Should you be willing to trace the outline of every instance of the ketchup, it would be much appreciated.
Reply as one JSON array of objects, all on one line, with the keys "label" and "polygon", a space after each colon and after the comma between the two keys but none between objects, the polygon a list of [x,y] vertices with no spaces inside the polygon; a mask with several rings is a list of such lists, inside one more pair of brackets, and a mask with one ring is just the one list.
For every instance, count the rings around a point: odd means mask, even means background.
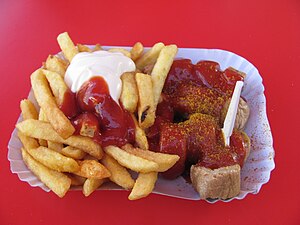
[{"label": "ketchup", "polygon": [[244,78],[242,73],[232,68],[228,68],[224,71],[220,70],[220,66],[217,62],[209,61],[198,61],[195,65],[188,59],[179,59],[174,61],[171,67],[168,75],[166,79],[163,92],[169,94],[173,94],[176,90],[178,85],[182,83],[191,83],[200,86],[204,86],[208,88],[213,89],[224,94],[232,94],[235,86],[236,81],[243,80]]},{"label": "ketchup", "polygon": [[[120,147],[128,143],[134,143],[135,139],[135,125],[129,113],[121,106],[116,103],[109,94],[109,89],[107,83],[102,77],[96,76],[85,82],[76,94],[76,101],[70,100],[70,98],[66,98],[61,108],[75,108],[71,114],[70,118],[76,130],[75,133],[80,134],[82,128],[84,131],[86,136],[90,136],[103,147],[110,145],[114,145]],[[83,128],[87,127],[87,129]]]},{"label": "ketchup", "polygon": [[221,128],[226,107],[224,107],[232,95],[236,81],[244,79],[242,73],[231,68],[221,71],[219,63],[211,61],[200,61],[194,65],[189,59],[180,59],[174,61],[165,82],[163,90],[163,100],[158,106],[156,113],[156,119],[154,125],[149,128],[147,135],[150,149],[156,151],[172,154],[177,154],[181,159],[169,170],[163,173],[164,177],[172,179],[184,173],[185,169],[194,164],[213,169],[236,164],[243,165],[246,153],[242,132],[234,131],[230,138],[231,146],[225,146]]}]

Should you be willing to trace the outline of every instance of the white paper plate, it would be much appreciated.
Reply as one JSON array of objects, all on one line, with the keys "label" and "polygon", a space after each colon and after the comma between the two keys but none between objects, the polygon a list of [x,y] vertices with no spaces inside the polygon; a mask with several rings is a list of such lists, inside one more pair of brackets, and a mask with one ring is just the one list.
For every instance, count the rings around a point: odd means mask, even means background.
[{"label": "white paper plate", "polygon": [[[251,108],[251,112],[249,120],[246,126],[245,131],[251,139],[251,152],[241,172],[241,191],[239,195],[234,198],[223,201],[229,202],[233,199],[242,199],[249,193],[257,194],[262,186],[269,181],[271,172],[275,168],[273,142],[272,135],[266,113],[266,99],[264,93],[264,87],[262,83],[262,79],[256,68],[252,64],[242,57],[228,51],[213,49],[204,49],[180,48],[178,52],[177,57],[189,58],[195,63],[200,60],[210,60],[218,62],[223,70],[230,66],[247,74],[243,88],[242,95],[247,101]],[[17,137],[15,128],[8,145],[8,158],[12,173],[16,173],[21,180],[25,181],[34,187],[39,187],[46,191],[51,191],[42,182],[31,173],[23,162],[20,150],[22,145]],[[199,194],[195,192],[191,185],[181,177],[174,180],[166,180],[160,177],[157,182],[153,193],[192,200],[200,200]],[[116,185],[108,183],[99,189],[119,190],[123,190]],[[35,101],[32,92],[29,92],[29,99]],[[219,200],[206,200],[212,203]],[[18,121],[22,119],[20,116]]]}]

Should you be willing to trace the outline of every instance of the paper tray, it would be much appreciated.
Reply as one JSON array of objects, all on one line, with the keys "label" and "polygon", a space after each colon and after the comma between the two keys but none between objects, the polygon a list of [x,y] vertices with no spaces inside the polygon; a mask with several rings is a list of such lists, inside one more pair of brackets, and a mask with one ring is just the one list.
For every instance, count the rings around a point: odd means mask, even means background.
[{"label": "paper tray", "polygon": [[[210,60],[218,62],[223,70],[230,66],[247,74],[244,84],[244,87],[241,95],[244,97],[250,106],[251,112],[249,120],[246,126],[245,131],[251,139],[251,152],[241,171],[241,191],[239,195],[233,198],[226,200],[221,200],[227,202],[236,199],[243,199],[248,193],[257,194],[262,186],[269,181],[271,172],[275,168],[273,142],[272,135],[266,113],[266,99],[264,93],[264,87],[262,83],[262,79],[257,69],[252,64],[242,57],[228,51],[216,49],[179,48],[177,57],[188,58],[195,63],[200,60]],[[16,173],[21,180],[26,182],[35,187],[39,187],[46,191],[51,191],[43,183],[28,170],[22,159],[20,149],[22,145],[17,136],[15,128],[8,145],[8,158],[12,173]],[[153,193],[191,200],[200,200],[199,194],[192,188],[191,184],[187,183],[182,177],[170,181],[159,177]],[[102,186],[100,189],[117,190],[123,189],[113,184],[109,183]],[[31,90],[28,98],[36,103]],[[212,203],[219,200],[206,200]],[[22,119],[20,116],[18,121]]]}]

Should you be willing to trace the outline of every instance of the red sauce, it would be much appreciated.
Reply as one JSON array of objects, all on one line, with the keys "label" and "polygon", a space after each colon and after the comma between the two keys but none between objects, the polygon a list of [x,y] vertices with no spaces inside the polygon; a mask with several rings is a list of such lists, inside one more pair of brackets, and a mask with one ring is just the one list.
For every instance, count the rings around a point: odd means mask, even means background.
[{"label": "red sauce", "polygon": [[192,83],[197,85],[215,89],[217,91],[227,94],[232,94],[236,81],[243,80],[242,74],[238,71],[231,68],[227,68],[224,72],[220,69],[220,65],[216,62],[210,61],[200,61],[194,65],[193,65],[189,59],[179,59],[174,61],[172,65],[166,80],[164,87],[164,93],[170,94],[174,93],[177,87],[181,83]]},{"label": "red sauce", "polygon": [[174,61],[166,80],[163,91],[164,99],[158,106],[156,114],[156,120],[154,124],[147,133],[150,149],[156,151],[179,155],[180,159],[172,168],[163,174],[167,178],[174,178],[180,175],[193,164],[197,164],[208,168],[215,169],[220,167],[238,164],[242,166],[245,156],[245,152],[243,135],[239,131],[234,131],[231,137],[231,145],[225,148],[221,127],[221,118],[223,114],[224,106],[233,92],[236,81],[244,79],[241,73],[230,68],[222,71],[218,63],[210,61],[201,61],[194,65],[187,58]]},{"label": "red sauce", "polygon": [[65,93],[64,95],[62,104],[59,107],[64,114],[70,119],[77,115],[78,111],[76,99],[76,94],[72,92],[72,91],[68,89]]},{"label": "red sauce", "polygon": [[96,76],[98,77],[93,77],[88,81],[84,83],[76,95],[76,102],[65,102],[64,104],[69,106],[73,104],[78,106],[77,111],[77,115],[71,119],[76,130],[76,134],[80,134],[80,131],[84,125],[92,128],[91,137],[103,147],[110,145],[114,145],[120,147],[127,143],[134,143],[135,139],[135,124],[131,117],[131,115],[113,100],[109,93],[108,85],[103,78]]}]

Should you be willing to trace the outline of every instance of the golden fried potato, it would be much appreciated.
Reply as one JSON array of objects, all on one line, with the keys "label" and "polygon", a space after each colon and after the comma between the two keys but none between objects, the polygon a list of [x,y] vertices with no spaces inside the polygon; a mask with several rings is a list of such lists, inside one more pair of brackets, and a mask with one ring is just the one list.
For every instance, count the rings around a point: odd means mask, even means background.
[{"label": "golden fried potato", "polygon": [[49,55],[45,63],[44,64],[44,69],[46,69],[50,71],[55,72],[59,74],[63,77],[64,77],[68,64],[65,60],[62,60],[62,59],[52,55]]},{"label": "golden fried potato", "polygon": [[164,47],[163,47],[160,52],[156,62],[152,70],[151,75],[153,87],[154,101],[154,105],[156,110],[156,107],[159,102],[160,97],[165,81],[166,78],[169,72],[170,68],[177,53],[177,46],[175,45],[169,45]]},{"label": "golden fried potato", "polygon": [[128,197],[129,200],[135,200],[148,196],[152,191],[154,189],[157,178],[158,173],[156,172],[151,172],[149,173],[139,173],[138,177],[130,194]]},{"label": "golden fried potato", "polygon": [[157,163],[158,167],[155,171],[159,172],[163,172],[169,169],[178,161],[180,157],[178,155],[174,155],[156,152],[148,151],[142,150],[144,149],[135,148],[131,145],[129,144],[127,144],[123,146],[122,149],[132,155]]},{"label": "golden fried potato", "polygon": [[103,50],[101,45],[100,44],[96,44],[93,50],[92,49],[93,52],[101,50]]},{"label": "golden fried potato", "polygon": [[22,112],[23,120],[30,119],[38,119],[38,113],[34,105],[30,100],[26,99],[25,99],[20,102],[20,107]]},{"label": "golden fried potato", "polygon": [[37,69],[31,76],[31,82],[33,91],[37,101],[40,106],[51,124],[56,131],[62,138],[66,138],[70,136],[74,133],[75,129],[72,125],[70,121],[58,107],[50,89],[46,77],[43,72],[42,69]]},{"label": "golden fried potato", "polygon": [[71,185],[74,186],[82,186],[85,182],[87,178],[79,176],[75,174],[69,173],[65,173],[71,180]]},{"label": "golden fried potato", "polygon": [[78,52],[78,51],[73,42],[69,36],[67,32],[65,32],[60,34],[59,34],[57,38],[58,43],[66,59],[70,62],[71,62],[73,58]]},{"label": "golden fried potato", "polygon": [[62,149],[64,148],[63,145],[63,143],[54,142],[50,141],[47,141],[48,145],[48,148],[55,151],[59,153],[62,153]]},{"label": "golden fried potato", "polygon": [[96,179],[88,178],[84,183],[82,191],[85,196],[87,197],[91,194],[103,184],[106,180],[107,179]]},{"label": "golden fried potato", "polygon": [[151,76],[146,74],[140,73],[136,73],[136,84],[137,82],[139,100],[138,105],[138,118],[139,126],[143,129],[145,129],[153,125],[155,120],[155,113],[153,93],[152,82]]},{"label": "golden fried potato", "polygon": [[37,148],[39,147],[39,143],[35,139],[30,137],[23,134],[22,132],[18,131],[17,136],[18,134],[18,137],[23,145],[25,149]]},{"label": "golden fried potato", "polygon": [[64,174],[63,173],[52,170],[40,163],[35,160],[28,154],[24,148],[21,149],[22,152],[22,156],[25,163],[30,170],[48,187],[56,194],[60,197],[63,197],[69,189],[71,185],[71,179],[69,178]]},{"label": "golden fried potato", "polygon": [[51,90],[56,100],[57,105],[60,106],[64,101],[65,95],[69,90],[69,89],[64,80],[62,76],[59,74],[58,73],[43,69],[42,71],[45,75],[48,81],[51,88]]},{"label": "golden fried potato", "polygon": [[92,52],[92,51],[88,46],[80,44],[77,44],[77,48],[79,52]]},{"label": "golden fried potato", "polygon": [[155,63],[160,53],[160,52],[164,46],[164,44],[160,42],[158,43],[157,43],[149,50],[145,53],[138,59],[136,61],[136,66],[139,70],[143,71],[145,66]]},{"label": "golden fried potato", "polygon": [[67,147],[64,147],[61,151],[62,154],[68,157],[78,160],[83,159],[87,154],[87,153],[80,149],[70,146],[65,146]]},{"label": "golden fried potato", "polygon": [[21,122],[16,125],[17,129],[21,132],[28,136],[61,143],[72,146],[76,148],[78,148],[90,154],[96,158],[101,159],[103,155],[103,151],[100,145],[96,143],[91,139],[87,137],[79,136],[75,135],[65,139],[58,135],[49,123],[42,121],[30,119]]},{"label": "golden fried potato", "polygon": [[105,154],[101,161],[106,168],[110,171],[111,175],[109,178],[111,181],[122,187],[127,190],[132,189],[135,182],[126,168],[120,165],[115,159],[110,156],[106,154]]},{"label": "golden fried potato", "polygon": [[79,170],[79,166],[77,162],[73,159],[65,156],[57,152],[45,147],[41,146],[40,147],[27,149],[27,151],[33,158],[47,167],[51,169],[55,170],[59,172],[75,172]]},{"label": "golden fried potato", "polygon": [[121,48],[112,48],[107,51],[109,52],[119,52],[128,57],[129,58],[131,58],[131,53],[125,49]]},{"label": "golden fried potato", "polygon": [[115,146],[108,146],[104,148],[105,152],[116,160],[118,161],[118,163],[125,167],[137,172],[142,172],[146,173],[148,172],[157,171],[159,167],[157,163],[140,157],[129,153],[122,149]]},{"label": "golden fried potato", "polygon": [[80,166],[80,170],[76,172],[73,172],[77,175],[88,178],[97,179],[102,179],[111,176],[111,174],[107,168],[97,161],[95,160],[85,160],[81,161],[78,161],[78,162]]},{"label": "golden fried potato", "polygon": [[133,120],[135,124],[135,142],[136,142],[138,147],[142,149],[147,150],[149,149],[149,146],[146,134],[144,130],[140,128],[138,122],[136,118],[132,113],[131,115]]},{"label": "golden fried potato", "polygon": [[138,102],[138,93],[137,86],[135,78],[135,74],[132,72],[127,72],[123,74],[122,74],[121,78],[122,82],[122,89],[121,93],[120,100],[124,108],[130,112],[135,112]]},{"label": "golden fried potato", "polygon": [[131,58],[134,62],[135,61],[140,57],[141,57],[142,54],[144,50],[144,48],[141,42],[136,42],[138,43],[135,43],[130,52],[131,54]]}]

